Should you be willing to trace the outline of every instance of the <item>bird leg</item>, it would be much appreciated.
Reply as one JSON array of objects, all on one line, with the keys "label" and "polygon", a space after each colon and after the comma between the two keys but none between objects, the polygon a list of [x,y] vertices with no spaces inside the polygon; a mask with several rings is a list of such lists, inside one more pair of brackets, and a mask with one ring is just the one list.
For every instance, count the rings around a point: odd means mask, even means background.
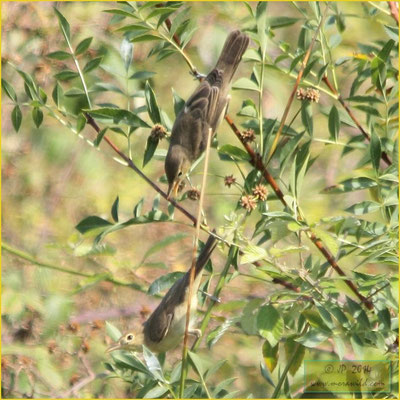
[{"label": "bird leg", "polygon": [[218,303],[221,303],[221,299],[209,293],[202,290],[199,291],[202,293],[211,300]]},{"label": "bird leg", "polygon": [[207,75],[199,73],[196,68],[194,71],[190,71],[190,74],[194,76],[194,78],[200,81],[201,83],[207,76]]},{"label": "bird leg", "polygon": [[228,113],[229,106],[231,98],[231,95],[228,95],[226,99],[226,104],[225,108],[224,117],[225,119],[225,117]]},{"label": "bird leg", "polygon": [[196,337],[198,340],[202,335],[202,333],[200,329],[190,329],[189,331],[188,329],[188,334],[189,334]]}]

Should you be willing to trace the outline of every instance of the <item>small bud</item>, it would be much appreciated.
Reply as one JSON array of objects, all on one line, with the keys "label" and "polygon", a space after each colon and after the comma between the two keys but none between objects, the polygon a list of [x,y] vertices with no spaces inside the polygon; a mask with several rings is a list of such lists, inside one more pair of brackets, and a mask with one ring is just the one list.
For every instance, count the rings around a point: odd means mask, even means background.
[{"label": "small bud", "polygon": [[241,140],[245,143],[250,143],[254,141],[255,139],[255,133],[253,129],[247,129],[244,131],[240,132],[240,136]]},{"label": "small bud", "polygon": [[99,330],[103,328],[104,326],[104,322],[101,320],[94,320],[92,324],[92,330]]},{"label": "small bud", "polygon": [[224,181],[225,186],[229,187],[230,188],[232,184],[236,183],[236,178],[233,177],[233,175],[228,175],[230,176],[225,176]]},{"label": "small bud", "polygon": [[56,341],[54,340],[50,340],[47,345],[47,347],[49,354],[54,354],[57,347]]},{"label": "small bud", "polygon": [[188,198],[194,201],[197,201],[200,197],[200,191],[194,187],[186,192]]},{"label": "small bud", "polygon": [[150,138],[155,141],[161,140],[167,136],[167,132],[165,128],[160,124],[155,124],[152,129],[150,134]]},{"label": "small bud", "polygon": [[82,341],[81,348],[84,353],[88,353],[90,349],[90,345],[88,341],[86,340],[88,339],[83,339]]},{"label": "small bud", "polygon": [[71,386],[72,386],[77,383],[80,379],[80,375],[76,373],[74,374],[73,374],[69,380],[70,387]]},{"label": "small bud", "polygon": [[67,327],[68,330],[74,333],[76,333],[79,331],[79,327],[80,328],[78,323],[74,322],[70,322]]},{"label": "small bud", "polygon": [[257,204],[257,199],[254,197],[250,195],[245,195],[241,197],[240,204],[246,211],[250,212],[256,208]]},{"label": "small bud", "polygon": [[256,198],[262,201],[265,201],[267,198],[268,191],[266,186],[261,184],[257,184],[253,189],[253,194],[255,197]]}]

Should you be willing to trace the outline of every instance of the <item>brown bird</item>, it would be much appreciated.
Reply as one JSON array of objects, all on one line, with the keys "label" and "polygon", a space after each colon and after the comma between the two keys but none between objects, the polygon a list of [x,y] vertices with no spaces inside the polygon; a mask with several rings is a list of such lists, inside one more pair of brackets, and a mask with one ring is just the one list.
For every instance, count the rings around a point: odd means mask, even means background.
[{"label": "brown bird", "polygon": [[[130,332],[122,336],[117,343],[110,347],[107,352],[124,349],[134,351],[139,351],[143,343],[152,351],[157,353],[164,352],[176,347],[181,342],[185,332],[188,292],[190,277],[190,268],[186,274],[171,287],[159,305],[144,324],[142,332],[138,333]],[[192,288],[191,309],[191,318],[194,310],[197,308],[197,293],[201,280],[203,270],[217,244],[217,239],[212,235],[210,235],[195,264],[195,275]],[[201,331],[197,329],[193,329],[190,324],[188,333],[200,337]]]},{"label": "brown bird", "polygon": [[169,185],[167,194],[176,196],[180,182],[189,169],[191,165],[204,151],[206,146],[208,133],[210,128],[214,134],[224,114],[229,101],[228,93],[233,76],[249,43],[248,36],[237,30],[230,33],[227,38],[217,63],[215,67],[198,86],[195,91],[187,101],[175,120],[172,130],[169,148],[165,162],[165,170]]}]

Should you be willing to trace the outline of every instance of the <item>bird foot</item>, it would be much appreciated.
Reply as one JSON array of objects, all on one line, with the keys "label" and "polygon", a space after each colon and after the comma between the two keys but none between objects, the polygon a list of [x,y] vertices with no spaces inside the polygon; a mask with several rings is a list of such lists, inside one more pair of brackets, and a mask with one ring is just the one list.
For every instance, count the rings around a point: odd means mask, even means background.
[{"label": "bird foot", "polygon": [[190,72],[194,77],[196,79],[200,81],[200,82],[204,80],[205,79],[207,75],[199,73],[197,70],[195,70]]},{"label": "bird foot", "polygon": [[200,290],[205,296],[209,298],[213,301],[219,303],[221,303],[221,299],[220,298],[213,295],[209,293],[202,290]]},{"label": "bird foot", "polygon": [[195,336],[198,340],[202,335],[202,333],[200,329],[192,329],[188,331],[189,334]]}]

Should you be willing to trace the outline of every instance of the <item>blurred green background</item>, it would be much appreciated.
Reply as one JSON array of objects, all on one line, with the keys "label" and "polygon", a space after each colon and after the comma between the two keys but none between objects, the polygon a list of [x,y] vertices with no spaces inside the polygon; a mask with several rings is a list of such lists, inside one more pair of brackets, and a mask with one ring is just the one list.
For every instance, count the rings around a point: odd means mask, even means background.
[{"label": "blurred green background", "polygon": [[[18,134],[13,130],[10,118],[12,106],[8,98],[2,95],[2,240],[48,264],[89,274],[109,273],[122,282],[136,282],[146,287],[159,276],[168,272],[187,269],[190,264],[193,228],[176,210],[176,220],[183,223],[164,223],[131,227],[108,236],[106,242],[110,249],[109,253],[98,256],[82,256],[90,249],[93,238],[80,236],[74,227],[87,215],[97,215],[110,220],[110,207],[119,195],[120,220],[128,219],[135,204],[144,196],[144,208],[150,209],[155,193],[134,173],[113,160],[114,154],[103,144],[96,150],[46,114],[42,127],[36,128],[26,111]],[[103,362],[110,359],[104,352],[110,341],[105,334],[104,321],[109,320],[123,331],[141,323],[157,303],[157,299],[126,287],[39,267],[33,263],[3,252],[2,259],[2,366],[4,389],[13,385],[13,391],[2,393],[9,397],[129,397],[129,384],[119,379],[106,380]],[[46,58],[47,53],[66,48],[51,3],[2,2],[2,76],[13,85],[18,95],[23,92],[23,82],[9,63],[33,74],[49,96],[55,84],[54,73],[61,71],[65,63]],[[112,16],[102,11],[116,5],[110,2],[64,2],[57,5],[71,25],[75,43],[88,36],[93,36],[92,55],[104,55],[102,65],[90,79],[114,84],[131,92],[143,89],[144,82],[126,79],[120,52],[122,36],[110,23]],[[324,216],[343,215],[343,209],[365,198],[365,191],[329,197],[320,193],[322,189],[350,176],[358,161],[354,154],[340,159],[342,147],[314,141],[310,152],[320,155],[306,178],[301,196],[302,208],[311,224]],[[237,378],[233,384],[239,396],[265,397],[269,391],[259,371],[262,340],[233,328],[209,351],[205,345],[199,352],[212,362],[228,359],[215,381],[232,376]],[[207,73],[214,64],[228,32],[246,25],[244,4],[237,2],[193,2],[191,13],[199,28],[186,50],[200,72]],[[158,63],[147,57],[151,43],[135,43],[132,72],[145,70],[157,72],[151,80],[160,107],[174,120],[171,87],[186,100],[197,84],[178,54]],[[231,174],[241,177],[233,163],[222,162],[214,149],[211,154],[205,209],[210,227],[226,224],[225,216],[234,211],[241,192],[236,188],[224,187],[223,176]],[[358,50],[359,41],[367,44],[379,39],[387,40],[381,21],[391,17],[380,13],[368,18],[358,18],[363,13],[359,2],[338,2],[337,6],[347,17],[341,44],[333,50],[333,58],[352,57]],[[212,328],[220,315],[239,313],[250,298],[269,296],[282,288],[244,277],[230,282],[228,288],[222,292],[222,305],[215,307]],[[264,116],[274,119],[281,117],[294,82],[292,78],[268,69],[265,77]],[[268,15],[300,18],[298,22],[288,28],[277,30],[276,41],[284,40],[295,48],[302,20],[298,10],[291,3],[275,2],[268,6]],[[164,264],[160,269],[153,266],[134,268],[152,244],[171,235],[183,232],[187,234],[182,240],[151,256],[149,261]],[[330,107],[332,99],[321,92],[320,104],[314,108],[314,130],[319,139],[329,139],[326,117],[319,113],[319,107]],[[139,129],[132,135],[133,158],[140,167],[149,130]],[[107,92],[96,96],[95,104],[114,103],[126,108],[126,99],[118,93]],[[153,159],[143,171],[155,181],[164,173],[162,160]],[[338,84],[343,93],[348,93],[351,83],[349,66],[338,68]],[[218,131],[218,143],[240,144],[227,125],[223,122]],[[234,116],[244,100],[243,92],[233,90],[229,113]],[[392,268],[368,263],[361,271],[371,273],[393,272]],[[251,64],[243,62],[235,77],[250,76]],[[212,257],[217,270],[221,269],[225,258],[220,250]],[[114,133],[113,139],[123,151],[127,151],[125,140]],[[94,132],[88,125],[81,134],[92,141],[96,137]],[[197,203],[186,200],[183,205],[195,215]],[[195,185],[201,185],[200,166],[192,177]],[[272,58],[280,52],[271,43],[266,51]],[[287,258],[288,268],[296,268],[297,256]],[[178,349],[170,355],[171,364],[179,358],[182,350]],[[143,98],[133,98],[135,108],[145,104]],[[68,111],[74,112],[75,100],[71,98]],[[299,106],[295,104],[289,116],[290,121]],[[256,217],[251,216],[247,222],[250,228]],[[121,75],[119,79],[109,74],[110,70]],[[162,141],[159,148],[167,149],[167,141]],[[273,201],[269,209],[281,209]],[[379,213],[368,217],[379,221]],[[243,171],[251,171],[246,165],[242,165]],[[330,37],[337,33],[332,26]],[[167,209],[162,199],[160,208]],[[320,351],[330,352],[330,346]]]}]

